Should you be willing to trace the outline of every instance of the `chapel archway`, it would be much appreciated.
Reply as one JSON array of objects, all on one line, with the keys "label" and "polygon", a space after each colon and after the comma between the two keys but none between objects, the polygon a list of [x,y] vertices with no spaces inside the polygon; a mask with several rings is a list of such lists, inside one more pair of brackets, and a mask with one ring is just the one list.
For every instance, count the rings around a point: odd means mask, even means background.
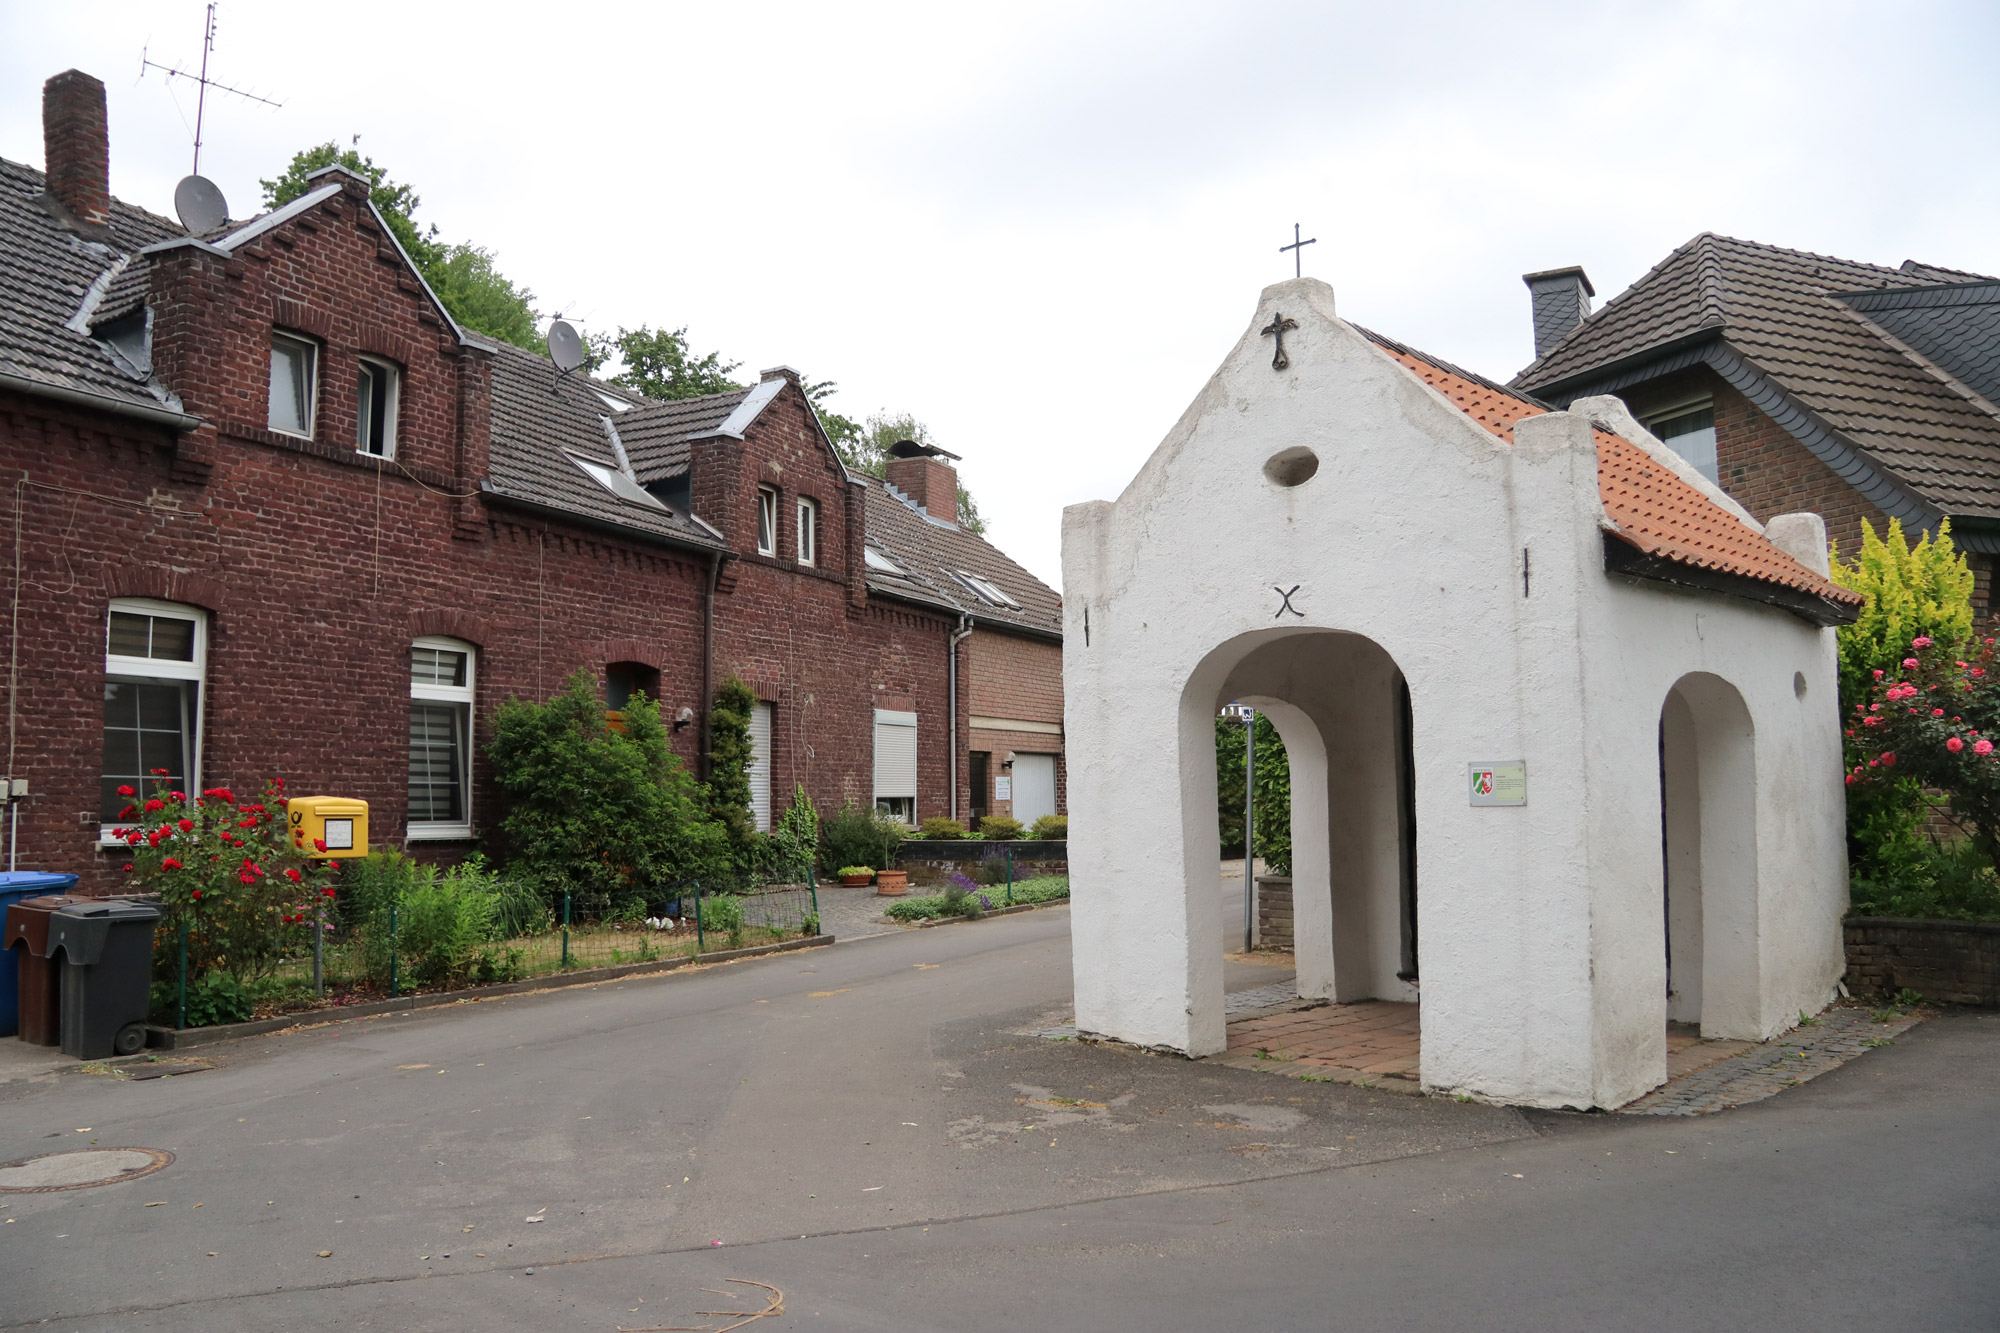
[{"label": "chapel archway", "polygon": [[1662,706],[1659,731],[1664,887],[1663,932],[1667,964],[1665,1021],[1699,1026],[1701,1037],[1759,1039],[1758,883],[1754,725],[1740,692],[1726,680],[1709,673],[1689,673],[1673,685]]},{"label": "chapel archway", "polygon": [[1199,1022],[1208,1007],[1225,1008],[1222,954],[1233,947],[1222,920],[1212,718],[1232,700],[1254,707],[1272,720],[1288,753],[1291,780],[1292,906],[1297,995],[1345,1004],[1374,1000],[1405,1004],[1413,1059],[1417,968],[1414,790],[1410,753],[1411,710],[1405,678],[1388,652],[1364,635],[1328,630],[1291,630],[1247,635],[1215,648],[1192,677],[1182,700],[1182,810],[1190,900],[1212,884],[1214,935],[1198,920],[1190,951],[1213,954],[1215,967],[1191,966],[1191,998]]}]

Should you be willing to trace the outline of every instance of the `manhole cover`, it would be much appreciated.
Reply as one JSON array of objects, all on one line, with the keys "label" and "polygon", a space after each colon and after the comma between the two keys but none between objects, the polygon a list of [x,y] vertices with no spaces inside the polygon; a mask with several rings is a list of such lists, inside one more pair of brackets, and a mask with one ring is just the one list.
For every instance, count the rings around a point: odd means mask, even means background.
[{"label": "manhole cover", "polygon": [[176,1160],[170,1151],[142,1148],[122,1147],[51,1153],[0,1164],[0,1194],[46,1192],[93,1187],[135,1179],[155,1173]]}]

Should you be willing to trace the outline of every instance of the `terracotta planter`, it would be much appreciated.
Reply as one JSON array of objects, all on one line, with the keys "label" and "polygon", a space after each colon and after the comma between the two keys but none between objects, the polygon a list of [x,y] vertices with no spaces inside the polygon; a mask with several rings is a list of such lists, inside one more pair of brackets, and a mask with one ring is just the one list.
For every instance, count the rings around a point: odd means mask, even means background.
[{"label": "terracotta planter", "polygon": [[840,880],[841,886],[852,887],[864,886],[870,883],[873,876],[869,873],[842,876]]},{"label": "terracotta planter", "polygon": [[901,896],[906,893],[908,885],[907,872],[898,870],[883,870],[877,872],[875,878],[878,896]]}]

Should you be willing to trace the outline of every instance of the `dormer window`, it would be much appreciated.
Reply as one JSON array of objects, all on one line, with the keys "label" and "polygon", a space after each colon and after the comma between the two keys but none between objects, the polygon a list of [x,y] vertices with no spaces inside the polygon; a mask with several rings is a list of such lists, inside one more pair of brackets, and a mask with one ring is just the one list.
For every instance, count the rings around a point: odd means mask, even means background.
[{"label": "dormer window", "polygon": [[776,554],[778,518],[778,494],[775,488],[759,487],[757,495],[757,554],[771,556]]},{"label": "dormer window", "polygon": [[316,404],[318,345],[310,341],[293,335],[273,332],[271,344],[268,422],[270,430],[307,439],[312,438]]},{"label": "dormer window", "polygon": [[386,459],[395,457],[395,443],[399,398],[399,371],[392,363],[364,356],[360,359],[357,401],[357,450]]}]

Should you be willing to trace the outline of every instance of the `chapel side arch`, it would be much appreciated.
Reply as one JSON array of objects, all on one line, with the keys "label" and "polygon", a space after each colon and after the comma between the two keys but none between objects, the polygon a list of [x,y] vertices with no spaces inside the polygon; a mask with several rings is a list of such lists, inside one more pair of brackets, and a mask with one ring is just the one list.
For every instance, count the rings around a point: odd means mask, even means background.
[{"label": "chapel side arch", "polygon": [[1755,726],[1741,692],[1720,676],[1700,671],[1681,677],[1668,692],[1660,714],[1660,772],[1665,898],[1663,920],[1668,979],[1665,1016],[1668,1021],[1699,1023],[1703,1037],[1761,1040],[1760,913]]}]

